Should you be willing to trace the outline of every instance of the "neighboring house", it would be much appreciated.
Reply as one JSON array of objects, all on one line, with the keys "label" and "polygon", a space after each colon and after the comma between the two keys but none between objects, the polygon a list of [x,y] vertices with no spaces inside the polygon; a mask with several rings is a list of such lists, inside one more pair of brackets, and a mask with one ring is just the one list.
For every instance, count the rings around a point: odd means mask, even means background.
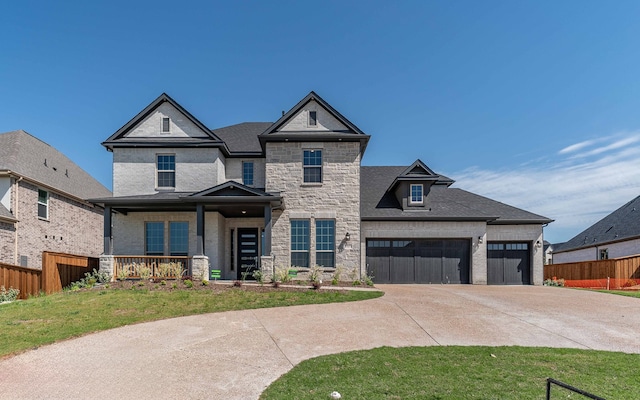
[{"label": "neighboring house", "polygon": [[103,209],[87,201],[89,197],[110,196],[111,192],[65,156],[54,148],[24,131],[18,130],[0,134],[0,262],[34,268],[41,268],[41,255],[43,251],[50,251],[92,256],[96,257],[102,252],[103,216]]},{"label": "neighboring house", "polygon": [[564,244],[564,242],[556,243],[553,244],[548,242],[545,239],[544,244],[544,264],[546,265],[553,264],[553,252],[557,249]]},{"label": "neighboring house", "polygon": [[619,208],[560,246],[553,250],[553,264],[575,262],[599,260],[613,258],[617,258],[640,254],[640,195]]},{"label": "neighboring house", "polygon": [[246,123],[210,130],[165,93],[160,96],[102,144],[113,153],[113,196],[91,200],[105,207],[105,246],[100,268],[112,273],[115,265],[134,256],[154,257],[155,264],[188,257],[192,274],[206,276],[210,269],[220,270],[223,278],[237,279],[259,267],[268,276],[277,268],[292,268],[303,272],[320,265],[326,277],[340,271],[342,280],[361,279],[368,273],[378,282],[542,284],[542,227],[552,220],[450,186],[454,181],[435,173],[419,160],[407,167],[361,167],[361,161],[370,137],[312,91],[274,123]]}]

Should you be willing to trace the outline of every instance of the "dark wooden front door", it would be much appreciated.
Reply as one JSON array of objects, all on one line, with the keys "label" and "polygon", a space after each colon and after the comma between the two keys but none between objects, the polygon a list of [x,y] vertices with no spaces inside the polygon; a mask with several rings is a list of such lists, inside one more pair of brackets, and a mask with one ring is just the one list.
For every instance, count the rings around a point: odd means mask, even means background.
[{"label": "dark wooden front door", "polygon": [[253,271],[259,267],[258,260],[258,228],[239,228],[238,231],[237,247],[238,263],[238,275],[237,279],[247,279],[252,280],[255,278],[252,275]]}]

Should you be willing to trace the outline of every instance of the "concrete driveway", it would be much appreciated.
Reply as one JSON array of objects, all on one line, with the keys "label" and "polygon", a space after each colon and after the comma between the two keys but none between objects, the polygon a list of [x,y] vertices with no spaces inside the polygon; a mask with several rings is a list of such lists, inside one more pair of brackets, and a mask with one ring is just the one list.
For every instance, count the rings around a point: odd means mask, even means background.
[{"label": "concrete driveway", "polygon": [[362,302],[264,309],[192,316],[123,327],[44,347],[0,361],[0,399],[111,399],[115,398],[156,399],[160,398],[227,399],[256,399],[269,384],[302,360],[325,354],[384,346],[485,345],[493,346],[504,345],[566,347],[640,353],[640,300],[599,293],[547,287],[515,286],[426,285],[378,285],[386,294],[381,298]]}]

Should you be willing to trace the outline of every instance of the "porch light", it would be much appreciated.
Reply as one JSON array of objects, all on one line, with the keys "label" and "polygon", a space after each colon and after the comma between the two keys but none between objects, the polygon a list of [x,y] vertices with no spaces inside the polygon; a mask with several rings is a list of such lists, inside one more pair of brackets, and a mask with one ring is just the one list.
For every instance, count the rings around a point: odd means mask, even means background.
[{"label": "porch light", "polygon": [[241,212],[242,214],[246,214],[246,210],[242,210]]},{"label": "porch light", "polygon": [[478,236],[478,242],[479,244],[483,243],[483,236]]},{"label": "porch light", "polygon": [[350,235],[348,231],[345,236],[345,240],[348,241],[350,241]]}]

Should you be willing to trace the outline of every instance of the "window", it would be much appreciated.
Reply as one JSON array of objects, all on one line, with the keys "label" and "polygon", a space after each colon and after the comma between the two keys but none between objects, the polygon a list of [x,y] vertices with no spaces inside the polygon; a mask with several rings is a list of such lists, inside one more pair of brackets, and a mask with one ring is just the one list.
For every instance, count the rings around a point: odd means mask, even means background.
[{"label": "window", "polygon": [[175,155],[157,155],[157,183],[158,187],[162,187],[175,188]]},{"label": "window", "polygon": [[170,118],[166,117],[163,117],[162,120],[162,133],[169,133],[170,131]]},{"label": "window", "polygon": [[254,183],[254,165],[253,161],[242,162],[243,178],[243,184],[248,186],[252,186]]},{"label": "window", "polygon": [[309,118],[308,119],[308,125],[309,127],[313,127],[317,126],[317,112],[315,111],[309,111],[308,114]]},{"label": "window", "polygon": [[170,240],[169,244],[170,248],[170,256],[188,256],[188,222],[169,222],[169,232]]},{"label": "window", "polygon": [[329,268],[335,268],[335,220],[316,220],[316,265]]},{"label": "window", "polygon": [[160,256],[164,254],[164,222],[145,222],[145,254],[153,256]]},{"label": "window", "polygon": [[608,255],[608,249],[600,249],[599,252],[599,259],[602,260],[607,260],[609,258]]},{"label": "window", "polygon": [[322,183],[322,150],[304,150],[303,159],[303,167],[304,183]]},{"label": "window", "polygon": [[39,218],[48,219],[49,193],[46,191],[38,189],[38,216]]},{"label": "window", "polygon": [[423,204],[423,185],[421,184],[411,184],[410,187],[410,204]]},{"label": "window", "polygon": [[299,267],[309,267],[309,220],[291,220],[291,265]]}]

